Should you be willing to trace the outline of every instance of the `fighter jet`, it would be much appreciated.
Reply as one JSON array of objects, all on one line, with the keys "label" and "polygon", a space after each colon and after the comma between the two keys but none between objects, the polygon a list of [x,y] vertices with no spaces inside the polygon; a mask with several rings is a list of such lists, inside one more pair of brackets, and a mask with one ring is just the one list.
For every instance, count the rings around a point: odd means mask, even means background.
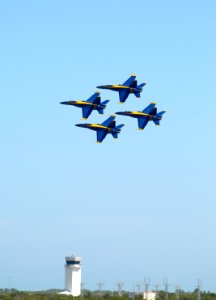
[{"label": "fighter jet", "polygon": [[113,116],[111,116],[101,124],[76,124],[76,126],[93,130],[97,132],[97,143],[101,143],[108,133],[111,133],[113,137],[113,138],[117,139],[118,138],[118,134],[121,132],[121,128],[125,125],[123,124],[119,124],[121,125],[116,126],[115,116],[111,115]]},{"label": "fighter jet", "polygon": [[137,86],[137,80],[135,80],[136,76],[135,74],[132,74],[131,77],[122,84],[116,85],[109,85],[97,86],[97,88],[102,89],[107,89],[119,92],[120,103],[124,103],[128,97],[130,93],[132,93],[137,97],[139,98],[143,87],[146,83],[143,83]]},{"label": "fighter jet", "polygon": [[160,111],[162,112],[157,113],[157,108],[155,107],[156,103],[153,103],[153,102],[145,108],[142,112],[138,111],[131,111],[119,112],[115,112],[117,113],[115,114],[122,115],[133,117],[138,119],[138,128],[139,130],[143,130],[149,121],[153,121],[155,124],[156,125],[160,125],[160,120],[162,119],[162,115],[166,112],[164,111]]},{"label": "fighter jet", "polygon": [[80,100],[74,101],[70,101],[60,102],[60,104],[71,105],[79,107],[83,108],[82,109],[82,114],[83,120],[87,119],[93,110],[96,110],[100,113],[98,114],[103,114],[103,110],[106,108],[106,104],[110,101],[108,100],[106,100],[102,102],[101,101],[100,93],[99,92],[95,92],[90,98],[85,101]]}]

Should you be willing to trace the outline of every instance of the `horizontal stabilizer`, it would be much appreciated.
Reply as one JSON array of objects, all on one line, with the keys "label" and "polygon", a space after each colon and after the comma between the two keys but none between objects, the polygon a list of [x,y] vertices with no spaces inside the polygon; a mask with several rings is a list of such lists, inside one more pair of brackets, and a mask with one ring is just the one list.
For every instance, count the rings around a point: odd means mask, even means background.
[{"label": "horizontal stabilizer", "polygon": [[124,125],[125,127],[125,124],[121,124],[115,127],[118,129],[121,129]]},{"label": "horizontal stabilizer", "polygon": [[134,93],[136,97],[140,98],[140,92],[136,92]]},{"label": "horizontal stabilizer", "polygon": [[157,116],[161,116],[167,111],[162,111],[158,113]]},{"label": "horizontal stabilizer", "polygon": [[101,105],[105,105],[111,100],[106,100],[102,102]]},{"label": "horizontal stabilizer", "polygon": [[145,86],[146,84],[147,83],[143,83],[139,85],[138,84],[137,88],[141,88]]},{"label": "horizontal stabilizer", "polygon": [[118,133],[112,133],[113,138],[116,139],[118,138]]},{"label": "horizontal stabilizer", "polygon": [[100,108],[97,109],[97,110],[99,114],[104,114],[104,109]]},{"label": "horizontal stabilizer", "polygon": [[157,120],[153,119],[153,121],[155,124],[156,125],[160,125],[160,121],[156,119]]}]

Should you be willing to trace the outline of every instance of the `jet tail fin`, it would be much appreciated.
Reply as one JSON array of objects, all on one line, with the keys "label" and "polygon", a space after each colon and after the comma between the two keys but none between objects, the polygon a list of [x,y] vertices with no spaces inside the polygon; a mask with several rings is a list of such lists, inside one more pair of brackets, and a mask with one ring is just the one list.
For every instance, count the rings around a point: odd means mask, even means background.
[{"label": "jet tail fin", "polygon": [[142,93],[142,88],[145,84],[146,86],[146,83],[143,83],[139,85],[135,88],[134,92],[135,96],[139,98],[140,96],[141,91]]},{"label": "jet tail fin", "polygon": [[121,128],[126,124],[121,124],[116,126],[115,125],[114,131],[112,133],[113,138],[117,139],[118,137],[119,132],[120,134]]},{"label": "jet tail fin", "polygon": [[137,80],[134,80],[130,86],[132,88],[136,88],[137,86]]},{"label": "jet tail fin", "polygon": [[106,109],[106,104],[111,100],[107,100],[103,101],[100,105],[99,107],[98,105],[97,111],[100,113],[98,114],[103,114],[104,112],[105,107]]},{"label": "jet tail fin", "polygon": [[162,111],[158,113],[157,112],[156,117],[158,117],[158,119],[153,119],[153,121],[155,124],[156,125],[160,125],[160,120],[162,119],[162,115],[167,111]]}]

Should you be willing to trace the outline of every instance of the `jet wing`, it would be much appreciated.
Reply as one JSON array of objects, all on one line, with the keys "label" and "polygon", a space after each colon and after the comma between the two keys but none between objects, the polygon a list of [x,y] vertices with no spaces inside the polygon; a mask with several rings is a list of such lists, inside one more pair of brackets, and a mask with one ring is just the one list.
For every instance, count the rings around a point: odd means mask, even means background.
[{"label": "jet wing", "polygon": [[126,89],[119,91],[119,94],[120,102],[125,102],[128,97],[130,92],[129,89]]},{"label": "jet wing", "polygon": [[102,125],[108,127],[110,127],[111,123],[115,120],[115,116],[111,116],[101,124]]},{"label": "jet wing", "polygon": [[100,95],[99,97],[100,93],[99,92],[95,92],[97,93],[94,93],[91,97],[86,100],[86,102],[98,104],[100,103]]},{"label": "jet wing", "polygon": [[138,125],[139,129],[142,129],[143,130],[147,124],[149,120],[149,117],[140,117],[142,118],[138,118]]},{"label": "jet wing", "polygon": [[104,130],[98,130],[97,133],[97,142],[100,143],[103,141],[106,136],[108,132]]},{"label": "jet wing", "polygon": [[144,113],[149,114],[156,114],[157,112],[157,108],[155,108],[156,103],[149,103],[151,104],[147,106],[143,111]]},{"label": "jet wing", "polygon": [[93,107],[89,106],[85,106],[83,107],[82,108],[82,115],[84,119],[87,119],[91,113],[93,109]]},{"label": "jet wing", "polygon": [[131,77],[124,82],[123,85],[123,86],[127,86],[131,87],[131,86],[133,83],[136,77],[136,75],[131,75]]}]

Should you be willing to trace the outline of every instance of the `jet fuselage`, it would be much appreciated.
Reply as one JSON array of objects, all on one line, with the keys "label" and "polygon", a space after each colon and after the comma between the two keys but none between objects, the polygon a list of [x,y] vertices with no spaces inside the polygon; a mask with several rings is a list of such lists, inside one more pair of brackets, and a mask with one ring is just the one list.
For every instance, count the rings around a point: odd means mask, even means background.
[{"label": "jet fuselage", "polygon": [[[98,124],[93,124],[87,123],[85,124],[76,124],[76,126],[84,128],[87,128],[95,131],[102,130],[109,132],[110,132],[114,129],[112,128]],[[119,130],[118,132],[120,132]]]},{"label": "jet fuselage", "polygon": [[155,115],[144,113],[145,112],[136,111],[132,112],[134,111],[126,111],[124,112],[116,112],[116,114],[121,115],[123,115],[132,117],[137,118],[148,117],[150,120],[155,119],[160,120],[163,118],[160,116]]},{"label": "jet fuselage", "polygon": [[137,92],[141,92],[142,90],[142,88],[137,88],[139,87],[133,88],[128,86],[120,85],[104,85],[102,86],[97,86],[97,88],[103,89],[107,89],[115,91],[119,91],[117,92],[124,90],[124,89],[129,91],[131,93]]},{"label": "jet fuselage", "polygon": [[78,107],[89,106],[94,108],[92,109],[96,109],[96,107],[101,106],[101,108],[103,108],[104,110],[105,106],[106,105],[99,104],[95,104],[90,102],[79,100],[75,101],[69,101],[61,102],[61,104],[70,105],[76,106]]}]

